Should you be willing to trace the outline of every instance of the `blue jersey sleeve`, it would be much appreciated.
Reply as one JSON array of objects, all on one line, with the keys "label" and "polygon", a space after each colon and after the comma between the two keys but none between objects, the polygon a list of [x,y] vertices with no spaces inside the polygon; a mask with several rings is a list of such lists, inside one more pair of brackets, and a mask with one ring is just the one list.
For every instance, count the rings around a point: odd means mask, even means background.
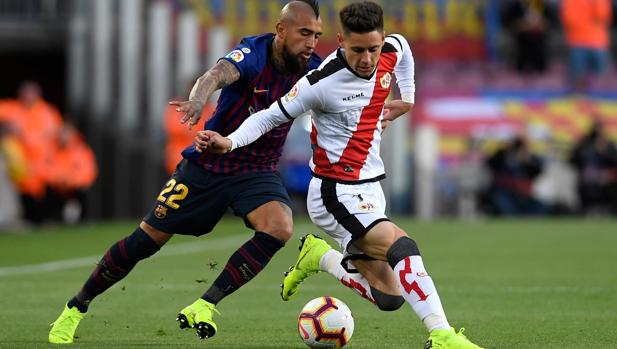
[{"label": "blue jersey sleeve", "polygon": [[260,66],[263,66],[263,58],[255,44],[254,40],[249,40],[245,37],[236,47],[225,56],[221,58],[230,62],[237,68],[240,73],[240,80],[251,80],[253,76],[259,73]]}]

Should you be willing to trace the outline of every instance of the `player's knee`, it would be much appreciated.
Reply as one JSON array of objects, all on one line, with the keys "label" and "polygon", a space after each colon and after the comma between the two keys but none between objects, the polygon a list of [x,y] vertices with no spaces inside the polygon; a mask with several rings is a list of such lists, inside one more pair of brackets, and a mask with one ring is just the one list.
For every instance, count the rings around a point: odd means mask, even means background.
[{"label": "player's knee", "polygon": [[386,255],[388,262],[393,269],[400,261],[409,256],[420,255],[420,252],[417,245],[415,241],[405,235],[393,243],[388,250]]},{"label": "player's knee", "polygon": [[130,257],[136,261],[138,261],[149,257],[156,253],[161,247],[139,226],[132,234],[125,239],[124,243],[124,247],[127,253]]},{"label": "player's knee", "polygon": [[254,226],[255,230],[264,232],[284,242],[288,241],[292,237],[293,231],[293,225],[291,217],[277,215],[269,218],[260,224]]},{"label": "player's knee", "polygon": [[151,239],[155,241],[158,246],[161,247],[167,243],[173,235],[159,230],[150,225],[143,220],[138,227],[145,232]]},{"label": "player's knee", "polygon": [[270,224],[266,229],[262,230],[266,233],[284,242],[286,242],[292,237],[293,233],[293,228],[291,224],[279,223],[280,224],[273,223],[275,224]]},{"label": "player's knee", "polygon": [[376,304],[379,309],[383,311],[393,311],[399,309],[405,302],[404,298],[399,295],[392,295],[384,293],[372,287],[371,288],[371,293]]}]

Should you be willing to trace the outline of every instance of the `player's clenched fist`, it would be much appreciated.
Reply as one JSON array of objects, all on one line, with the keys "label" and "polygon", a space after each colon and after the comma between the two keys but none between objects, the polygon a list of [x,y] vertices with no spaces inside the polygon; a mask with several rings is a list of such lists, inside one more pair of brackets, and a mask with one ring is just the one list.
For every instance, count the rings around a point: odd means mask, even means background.
[{"label": "player's clenched fist", "polygon": [[187,101],[170,101],[169,104],[177,106],[176,111],[181,112],[185,112],[185,115],[181,118],[180,123],[183,124],[190,120],[189,125],[189,130],[198,123],[201,117],[202,111],[204,105],[201,101],[195,100],[191,100]]},{"label": "player's clenched fist", "polygon": [[194,139],[194,142],[196,150],[201,153],[207,150],[209,137],[206,133],[206,131],[198,131]]},{"label": "player's clenched fist", "polygon": [[195,146],[197,151],[200,152],[208,151],[209,153],[218,154],[222,154],[227,153],[231,151],[232,143],[229,139],[222,136],[218,133],[214,131],[206,130],[198,131],[195,138]]}]

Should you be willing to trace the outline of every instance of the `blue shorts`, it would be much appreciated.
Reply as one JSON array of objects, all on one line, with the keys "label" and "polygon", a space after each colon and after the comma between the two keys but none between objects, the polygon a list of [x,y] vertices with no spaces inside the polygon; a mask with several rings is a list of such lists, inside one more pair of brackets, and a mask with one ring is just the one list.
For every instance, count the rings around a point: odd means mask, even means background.
[{"label": "blue shorts", "polygon": [[258,207],[268,202],[279,201],[291,207],[291,201],[278,173],[254,173],[235,176],[220,174],[209,172],[187,160],[182,160],[155,201],[152,208],[143,221],[161,231],[172,234],[190,235],[199,236],[211,232],[229,207],[233,210],[235,215],[243,217],[247,226],[252,229],[251,224],[246,220],[246,215]]}]

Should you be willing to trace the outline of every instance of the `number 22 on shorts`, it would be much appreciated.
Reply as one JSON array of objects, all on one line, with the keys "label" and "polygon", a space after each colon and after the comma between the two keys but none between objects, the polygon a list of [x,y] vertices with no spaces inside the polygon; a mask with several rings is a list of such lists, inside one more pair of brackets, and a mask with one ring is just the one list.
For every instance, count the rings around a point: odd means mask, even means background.
[{"label": "number 22 on shorts", "polygon": [[[157,199],[159,201],[166,204],[168,206],[173,209],[177,209],[181,206],[175,201],[183,200],[188,194],[189,190],[187,186],[181,183],[177,183],[176,179],[172,178],[166,184],[164,189],[160,193]],[[167,196],[166,195],[173,191],[174,193]]]}]

